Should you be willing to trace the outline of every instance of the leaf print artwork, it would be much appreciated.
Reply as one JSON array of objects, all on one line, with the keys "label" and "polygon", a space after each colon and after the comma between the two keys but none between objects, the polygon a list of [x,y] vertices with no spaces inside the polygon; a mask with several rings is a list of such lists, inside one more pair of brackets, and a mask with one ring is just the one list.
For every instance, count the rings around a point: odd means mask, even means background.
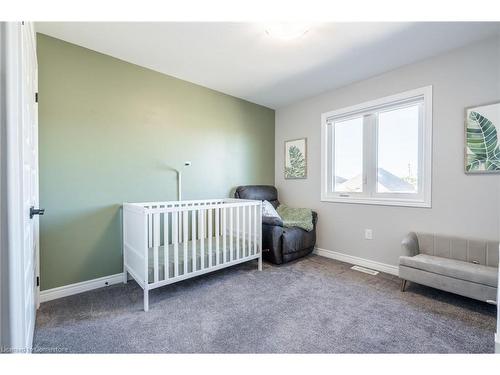
[{"label": "leaf print artwork", "polygon": [[302,139],[294,140],[285,142],[285,166],[284,170],[286,179],[297,179],[306,178],[307,174],[306,147],[306,139],[304,138]]},{"label": "leaf print artwork", "polygon": [[500,103],[498,104],[490,105],[467,110],[466,129],[466,152],[465,169],[467,173],[500,173],[500,145],[498,141],[498,129],[500,113]]}]

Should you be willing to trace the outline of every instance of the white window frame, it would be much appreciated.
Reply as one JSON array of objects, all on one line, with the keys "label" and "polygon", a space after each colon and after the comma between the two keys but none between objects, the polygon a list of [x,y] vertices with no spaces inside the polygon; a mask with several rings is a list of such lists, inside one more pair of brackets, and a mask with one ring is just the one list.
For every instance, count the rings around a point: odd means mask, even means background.
[{"label": "white window frame", "polygon": [[[366,204],[398,206],[417,207],[431,207],[432,151],[432,86],[427,86],[352,106],[324,113],[321,117],[321,200],[327,202]],[[377,184],[378,134],[377,113],[418,104],[420,109],[419,123],[418,156],[418,193],[376,193]],[[333,122],[340,121],[361,116],[365,117],[363,133],[363,192],[334,192],[334,154],[333,150],[334,140]]]}]

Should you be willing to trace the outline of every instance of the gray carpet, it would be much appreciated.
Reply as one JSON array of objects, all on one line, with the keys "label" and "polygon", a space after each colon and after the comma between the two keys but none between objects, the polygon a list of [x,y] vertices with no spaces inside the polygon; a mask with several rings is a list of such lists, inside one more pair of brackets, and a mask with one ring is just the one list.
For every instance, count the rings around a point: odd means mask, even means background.
[{"label": "gray carpet", "polygon": [[109,352],[218,353],[490,353],[494,351],[494,340],[496,307],[490,305],[411,283],[405,293],[399,292],[399,282],[396,277],[385,274],[373,276],[350,270],[350,265],[314,255],[280,267],[265,264],[262,272],[257,272],[256,261],[158,289],[150,292],[150,312],[142,312],[142,291],[134,281],[42,304],[38,312],[33,349],[37,352]]}]

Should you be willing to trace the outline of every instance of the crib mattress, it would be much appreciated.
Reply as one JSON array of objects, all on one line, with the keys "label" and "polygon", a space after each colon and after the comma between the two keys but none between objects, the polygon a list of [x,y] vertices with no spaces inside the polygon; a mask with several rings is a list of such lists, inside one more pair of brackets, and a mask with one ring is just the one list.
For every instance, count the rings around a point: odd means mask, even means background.
[{"label": "crib mattress", "polygon": [[[224,263],[224,252],[222,248],[223,240],[219,237],[219,248],[216,248],[216,237],[209,239],[205,239],[204,244],[204,268],[209,267],[209,240],[212,244],[212,266],[216,266],[217,252],[219,255],[219,264]],[[233,260],[243,258],[247,256],[254,255],[254,242],[244,239],[233,237]],[[165,281],[165,246],[158,246],[158,281]],[[149,283],[154,282],[154,262],[155,248],[151,246],[148,250],[148,277]],[[174,245],[170,244],[168,247],[168,277],[173,279],[175,270],[174,253]],[[178,275],[184,275],[184,242],[178,244]],[[187,273],[193,272],[193,250],[192,252],[193,241],[187,241]],[[201,270],[201,262],[202,258],[201,251],[201,240],[196,240],[196,251],[194,255],[195,259],[195,271]],[[231,260],[229,237],[226,237],[226,251],[227,263]],[[238,254],[236,248],[239,241],[239,247]]]}]

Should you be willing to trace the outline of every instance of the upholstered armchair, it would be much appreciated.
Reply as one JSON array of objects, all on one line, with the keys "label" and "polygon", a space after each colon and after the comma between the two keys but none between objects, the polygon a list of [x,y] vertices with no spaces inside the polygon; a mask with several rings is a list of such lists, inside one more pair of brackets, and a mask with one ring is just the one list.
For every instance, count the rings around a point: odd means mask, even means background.
[{"label": "upholstered armchair", "polygon": [[[316,233],[317,213],[313,211],[313,223],[314,227],[312,231],[308,232],[300,228],[295,227],[289,228],[283,227],[283,223],[279,218],[262,217],[262,236],[263,258],[275,264],[282,264],[304,256],[311,253],[314,249],[316,240]],[[250,185],[248,186],[239,186],[235,192],[235,198],[241,199],[266,200],[272,204],[275,209],[279,206],[278,194],[277,190],[274,186],[262,185]]]}]

